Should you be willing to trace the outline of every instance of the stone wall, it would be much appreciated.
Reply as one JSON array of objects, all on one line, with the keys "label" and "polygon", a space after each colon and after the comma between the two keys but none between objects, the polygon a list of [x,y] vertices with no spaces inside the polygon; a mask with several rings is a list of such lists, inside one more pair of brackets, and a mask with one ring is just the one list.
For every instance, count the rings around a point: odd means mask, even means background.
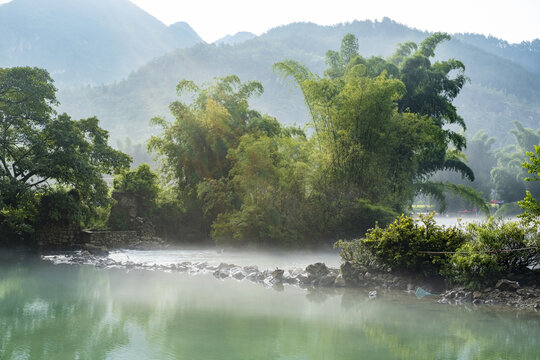
[{"label": "stone wall", "polygon": [[58,249],[69,250],[81,247],[80,228],[77,224],[64,224],[50,223],[40,225],[36,228],[35,239],[38,247],[46,249]]},{"label": "stone wall", "polygon": [[95,246],[102,247],[109,249],[122,248],[128,248],[140,243],[142,239],[138,236],[136,231],[91,231],[85,230],[80,233],[80,239],[83,244],[91,244]]}]

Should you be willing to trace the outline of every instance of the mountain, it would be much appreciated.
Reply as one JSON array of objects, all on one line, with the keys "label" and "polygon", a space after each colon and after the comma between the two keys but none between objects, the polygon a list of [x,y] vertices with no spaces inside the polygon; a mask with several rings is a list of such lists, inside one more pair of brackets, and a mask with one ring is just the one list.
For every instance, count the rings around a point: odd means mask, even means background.
[{"label": "mountain", "polygon": [[239,32],[233,35],[227,35],[224,37],[214,42],[214,44],[219,45],[225,44],[228,45],[233,45],[241,43],[254,38],[258,36],[250,32]]},{"label": "mountain", "polygon": [[532,41],[525,41],[519,44],[511,44],[506,41],[490,36],[487,37],[483,35],[475,34],[456,34],[454,37],[464,42],[475,46],[485,51],[510,60],[522,66],[529,71],[540,75],[540,38]]},{"label": "mountain", "polygon": [[[137,142],[147,138],[150,131],[148,124],[151,117],[158,115],[170,119],[168,104],[176,98],[175,87],[178,81],[185,78],[199,82],[210,81],[213,77],[236,74],[244,81],[259,80],[266,90],[261,97],[251,101],[252,107],[274,116],[283,123],[305,124],[309,119],[300,91],[272,71],[273,63],[286,59],[295,59],[306,65],[315,73],[322,74],[325,68],[324,56],[328,49],[338,50],[343,36],[348,33],[356,35],[359,41],[360,53],[364,56],[390,56],[398,43],[408,41],[420,42],[430,34],[397,23],[387,18],[382,21],[358,21],[332,26],[321,26],[310,23],[296,23],[279,27],[248,41],[226,46],[211,44],[200,44],[190,48],[177,50],[149,62],[123,80],[114,84],[61,92],[62,109],[77,117],[97,115],[116,138],[132,137]],[[540,63],[540,57],[535,52],[522,59],[517,52],[500,52],[480,38],[469,40],[456,36],[451,41],[441,44],[437,52],[438,59],[457,58],[466,64],[466,75],[470,78],[456,102],[458,110],[468,125],[468,134],[472,136],[477,130],[485,129],[504,143],[510,139],[508,132],[512,127],[512,121],[519,120],[526,126],[540,128],[540,76],[525,64]],[[480,42],[482,46],[475,45],[474,41]]]},{"label": "mountain", "polygon": [[127,0],[14,0],[0,6],[0,67],[29,65],[47,68],[60,86],[71,84],[98,84],[111,82],[123,78],[151,59],[178,48],[191,46],[203,40],[185,23],[178,23],[168,27]]}]

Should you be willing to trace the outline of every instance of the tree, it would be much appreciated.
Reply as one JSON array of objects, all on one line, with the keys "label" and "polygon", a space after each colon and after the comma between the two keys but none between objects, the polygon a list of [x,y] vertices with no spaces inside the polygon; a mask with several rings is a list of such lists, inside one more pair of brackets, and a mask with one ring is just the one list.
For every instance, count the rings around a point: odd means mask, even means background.
[{"label": "tree", "polygon": [[[539,224],[540,222],[540,203],[527,189],[526,196],[523,200],[518,202],[520,206],[525,212],[518,216],[528,223]],[[523,167],[527,170],[529,174],[533,174],[533,177],[526,178],[527,181],[540,181],[540,143],[538,146],[534,145],[534,152],[526,152],[529,157],[529,162],[524,162]]]},{"label": "tree", "polygon": [[143,163],[133,170],[123,172],[114,179],[113,184],[113,192],[127,192],[133,194],[137,202],[137,209],[141,216],[151,216],[155,208],[160,189],[158,182],[158,175],[153,171],[151,169],[149,165]]},{"label": "tree", "polygon": [[194,238],[203,239],[210,235],[210,227],[218,212],[216,211],[219,206],[215,203],[215,209],[198,194],[210,194],[199,190],[201,184],[214,186],[227,177],[232,166],[228,153],[237,147],[243,134],[258,132],[269,135],[282,131],[280,125],[275,118],[261,114],[249,108],[248,100],[251,96],[261,94],[263,90],[262,85],[256,81],[242,83],[237,76],[233,75],[217,79],[212,83],[200,87],[191,81],[184,80],[179,82],[177,90],[179,96],[192,95],[192,102],[187,104],[180,101],[171,102],[170,109],[175,118],[174,122],[170,123],[161,118],[152,119],[153,124],[162,127],[162,133],[158,136],[153,136],[149,143],[149,149],[155,152],[161,161],[162,170],[174,188],[183,208],[184,219],[173,221],[183,227],[183,232],[192,234]]},{"label": "tree", "polygon": [[[344,37],[340,53],[329,51],[327,55],[328,70],[322,78],[313,74],[304,66],[288,59],[273,66],[286,77],[292,77],[301,90],[310,113],[318,144],[328,158],[327,168],[340,192],[349,194],[336,206],[342,209],[347,208],[344,203],[357,203],[384,206],[389,211],[401,212],[417,192],[429,192],[440,196],[446,184],[427,184],[429,177],[438,170],[453,170],[472,180],[474,175],[471,169],[464,163],[461,152],[465,145],[465,138],[457,132],[444,127],[449,124],[466,128],[463,120],[457,113],[452,101],[456,97],[466,80],[463,63],[455,60],[431,63],[430,59],[439,43],[450,38],[447,34],[437,33],[425,39],[420,45],[408,43],[399,47],[395,55],[388,60],[376,57],[365,59],[357,54],[357,43],[353,35],[349,34]],[[367,217],[365,207],[358,216]],[[454,191],[461,191],[461,187],[453,187]]]},{"label": "tree", "polygon": [[540,183],[527,183],[525,180],[527,176],[527,172],[523,165],[527,160],[527,155],[534,150],[535,145],[540,143],[540,128],[536,131],[525,127],[517,121],[513,123],[516,128],[511,131],[516,143],[503,147],[496,152],[497,164],[491,171],[491,176],[493,180],[498,198],[507,202],[514,202],[522,199],[527,190],[533,195],[531,196],[536,197],[540,196]]},{"label": "tree", "polygon": [[54,108],[57,103],[53,82],[46,70],[26,67],[0,69],[0,178],[2,217],[5,220],[9,211],[15,212],[30,202],[34,194],[44,192],[53,184],[64,186],[75,189],[86,206],[86,213],[90,214],[95,207],[106,204],[109,200],[107,185],[103,179],[103,174],[112,174],[129,166],[130,157],[112,148],[107,143],[109,133],[99,127],[97,117],[75,121],[66,114],[56,115]]},{"label": "tree", "polygon": [[[317,233],[310,225],[310,216],[314,209],[308,202],[309,174],[313,169],[310,165],[310,144],[304,135],[294,136],[284,131],[282,135],[270,136],[263,134],[247,134],[242,137],[239,146],[229,153],[233,163],[228,183],[231,196],[236,201],[231,201],[217,217],[213,225],[213,236],[219,244],[224,244],[293,247],[307,246],[308,240],[313,243]],[[204,186],[205,196],[208,196],[210,186]]]}]

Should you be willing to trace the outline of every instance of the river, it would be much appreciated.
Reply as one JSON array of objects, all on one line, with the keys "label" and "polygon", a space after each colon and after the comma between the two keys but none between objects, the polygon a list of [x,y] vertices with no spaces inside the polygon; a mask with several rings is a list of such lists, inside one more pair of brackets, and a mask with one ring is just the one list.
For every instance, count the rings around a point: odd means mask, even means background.
[{"label": "river", "polygon": [[[187,273],[118,269],[100,269],[90,266],[59,265],[14,257],[2,260],[0,267],[0,359],[127,359],[431,359],[540,359],[540,316],[536,313],[511,311],[485,307],[475,308],[440,304],[428,297],[420,300],[411,295],[399,292],[382,294],[376,298],[370,298],[366,291],[355,289],[303,289],[293,286],[266,287],[259,284],[231,279],[219,280],[208,274],[191,275]],[[248,261],[245,255],[211,252],[204,256],[206,250],[177,250],[172,259],[160,252],[116,252],[113,256],[125,256],[157,262],[176,261],[184,256],[192,256],[197,252],[200,261]],[[322,254],[300,255],[289,254],[282,261],[299,265],[321,258]],[[261,255],[253,260],[260,266],[275,261],[279,254]]]}]

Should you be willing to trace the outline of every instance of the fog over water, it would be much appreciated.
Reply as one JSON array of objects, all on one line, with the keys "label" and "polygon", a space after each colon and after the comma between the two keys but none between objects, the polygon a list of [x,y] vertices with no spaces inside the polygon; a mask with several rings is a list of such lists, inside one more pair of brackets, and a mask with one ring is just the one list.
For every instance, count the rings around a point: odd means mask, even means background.
[{"label": "fog over water", "polygon": [[339,267],[339,255],[337,251],[316,252],[304,251],[255,251],[235,249],[222,249],[216,248],[196,249],[192,249],[143,250],[120,250],[111,252],[109,257],[118,262],[123,262],[130,261],[137,264],[146,264],[167,265],[176,264],[184,262],[201,263],[205,262],[211,265],[218,265],[221,263],[233,264],[241,266],[257,265],[261,270],[278,268],[287,269],[296,267],[303,268],[310,264],[318,262],[323,262],[330,267]]},{"label": "fog over water", "polygon": [[[316,251],[291,251],[247,250],[229,248],[223,249],[218,247],[198,248],[177,248],[162,250],[112,250],[109,257],[115,261],[121,263],[132,262],[136,264],[157,265],[170,265],[184,262],[199,263],[206,263],[212,266],[222,263],[233,264],[240,266],[257,265],[260,270],[280,268],[282,269],[303,268],[310,264],[323,261],[327,266],[337,268],[340,264],[339,254],[338,250]],[[484,215],[461,217],[439,215],[434,218],[437,223],[444,226],[465,225],[469,223],[487,221]],[[514,217],[507,220],[516,220]]]}]

